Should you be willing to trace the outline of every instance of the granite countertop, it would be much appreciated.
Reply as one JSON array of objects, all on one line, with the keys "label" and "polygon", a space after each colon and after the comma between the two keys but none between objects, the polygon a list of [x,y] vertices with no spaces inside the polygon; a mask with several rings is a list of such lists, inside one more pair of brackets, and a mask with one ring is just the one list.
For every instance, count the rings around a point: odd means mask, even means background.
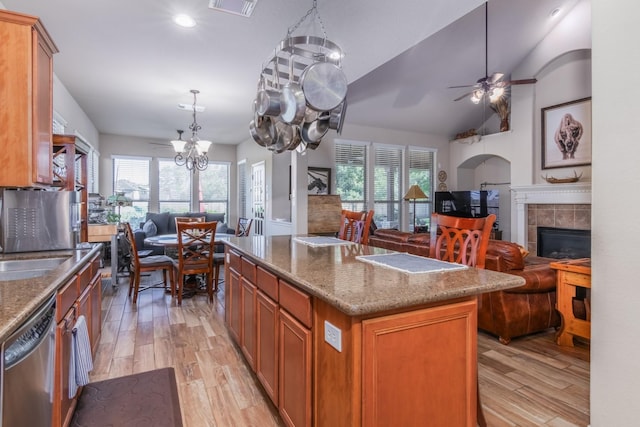
[{"label": "granite countertop", "polygon": [[4,254],[0,254],[0,261],[65,257],[69,258],[45,275],[40,277],[25,279],[0,281],[0,342],[4,341],[14,331],[34,312],[60,288],[67,282],[68,278],[80,270],[101,248],[102,244],[92,244],[86,248],[71,250],[65,250]]},{"label": "granite countertop", "polygon": [[224,243],[266,267],[282,278],[291,282],[310,294],[323,300],[349,315],[357,316],[480,294],[493,291],[522,286],[525,282],[522,277],[488,270],[471,268],[423,273],[409,273],[376,265],[357,259],[357,256],[396,253],[385,249],[356,244],[314,247],[300,242],[294,236],[252,237],[233,237]]}]

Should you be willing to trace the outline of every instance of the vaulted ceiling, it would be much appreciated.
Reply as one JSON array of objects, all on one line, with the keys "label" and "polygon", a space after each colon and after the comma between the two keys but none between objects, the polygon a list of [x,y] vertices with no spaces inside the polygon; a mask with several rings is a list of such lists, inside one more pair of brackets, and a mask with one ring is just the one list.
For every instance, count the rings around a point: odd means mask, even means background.
[{"label": "vaulted ceiling", "polygon": [[[177,109],[178,104],[192,104],[190,89],[199,89],[198,104],[206,110],[198,115],[201,136],[219,143],[236,144],[247,139],[259,73],[277,45],[314,3],[310,0],[259,0],[252,16],[248,18],[209,9],[207,0],[0,0],[7,9],[39,16],[61,51],[54,58],[54,72],[101,133],[165,139],[175,138],[177,129],[186,129],[191,122],[191,113]],[[349,81],[347,123],[450,136],[469,127],[479,127],[488,111],[466,100],[452,101],[468,90],[447,88],[454,85],[472,84],[485,75],[485,18],[483,2],[476,0],[403,0],[391,3],[385,0],[319,0],[317,6],[328,37],[345,51],[343,69]],[[500,71],[508,75],[536,45],[579,0],[491,0],[489,4],[488,49],[488,72]],[[318,20],[306,19],[293,35],[322,35],[322,28]],[[191,29],[180,28],[171,21],[175,13],[189,13],[199,24]],[[550,13],[557,8],[562,9],[554,19]]]}]

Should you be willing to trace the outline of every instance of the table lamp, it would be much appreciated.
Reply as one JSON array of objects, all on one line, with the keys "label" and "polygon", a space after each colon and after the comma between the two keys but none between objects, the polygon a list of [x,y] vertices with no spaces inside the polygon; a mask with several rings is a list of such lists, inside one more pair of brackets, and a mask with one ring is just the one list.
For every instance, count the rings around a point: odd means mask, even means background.
[{"label": "table lamp", "polygon": [[423,191],[417,184],[413,184],[406,193],[403,198],[405,200],[413,200],[414,224],[414,233],[416,229],[416,199],[428,199],[428,197]]}]

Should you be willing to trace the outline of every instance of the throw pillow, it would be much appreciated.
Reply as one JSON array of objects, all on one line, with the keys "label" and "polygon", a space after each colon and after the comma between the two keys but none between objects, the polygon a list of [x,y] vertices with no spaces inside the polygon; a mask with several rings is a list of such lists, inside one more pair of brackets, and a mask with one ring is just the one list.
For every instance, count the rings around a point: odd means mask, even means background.
[{"label": "throw pillow", "polygon": [[156,235],[157,233],[157,227],[155,223],[151,220],[147,220],[144,224],[143,226],[143,230],[145,233],[146,237],[152,237]]},{"label": "throw pillow", "polygon": [[226,223],[221,223],[219,221],[216,227],[216,234],[227,234],[228,227]]}]

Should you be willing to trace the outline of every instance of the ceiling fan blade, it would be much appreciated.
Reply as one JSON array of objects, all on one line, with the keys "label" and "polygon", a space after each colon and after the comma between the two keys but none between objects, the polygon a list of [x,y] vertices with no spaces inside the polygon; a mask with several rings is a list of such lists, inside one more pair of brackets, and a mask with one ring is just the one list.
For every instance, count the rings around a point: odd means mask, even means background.
[{"label": "ceiling fan blade", "polygon": [[453,100],[454,102],[457,101],[461,100],[468,97],[469,96],[474,92],[469,92],[467,93],[466,93],[457,98]]},{"label": "ceiling fan blade", "polygon": [[502,73],[496,73],[498,72],[494,73],[488,78],[488,82],[491,84],[494,84],[500,81],[504,76],[504,74]]},{"label": "ceiling fan blade", "polygon": [[533,84],[537,82],[537,79],[533,78],[529,79],[512,80],[504,83],[506,83],[510,85],[516,85],[529,84]]},{"label": "ceiling fan blade", "polygon": [[473,85],[466,85],[452,86],[447,87],[449,88],[465,88],[478,86],[475,84],[471,84]]}]

